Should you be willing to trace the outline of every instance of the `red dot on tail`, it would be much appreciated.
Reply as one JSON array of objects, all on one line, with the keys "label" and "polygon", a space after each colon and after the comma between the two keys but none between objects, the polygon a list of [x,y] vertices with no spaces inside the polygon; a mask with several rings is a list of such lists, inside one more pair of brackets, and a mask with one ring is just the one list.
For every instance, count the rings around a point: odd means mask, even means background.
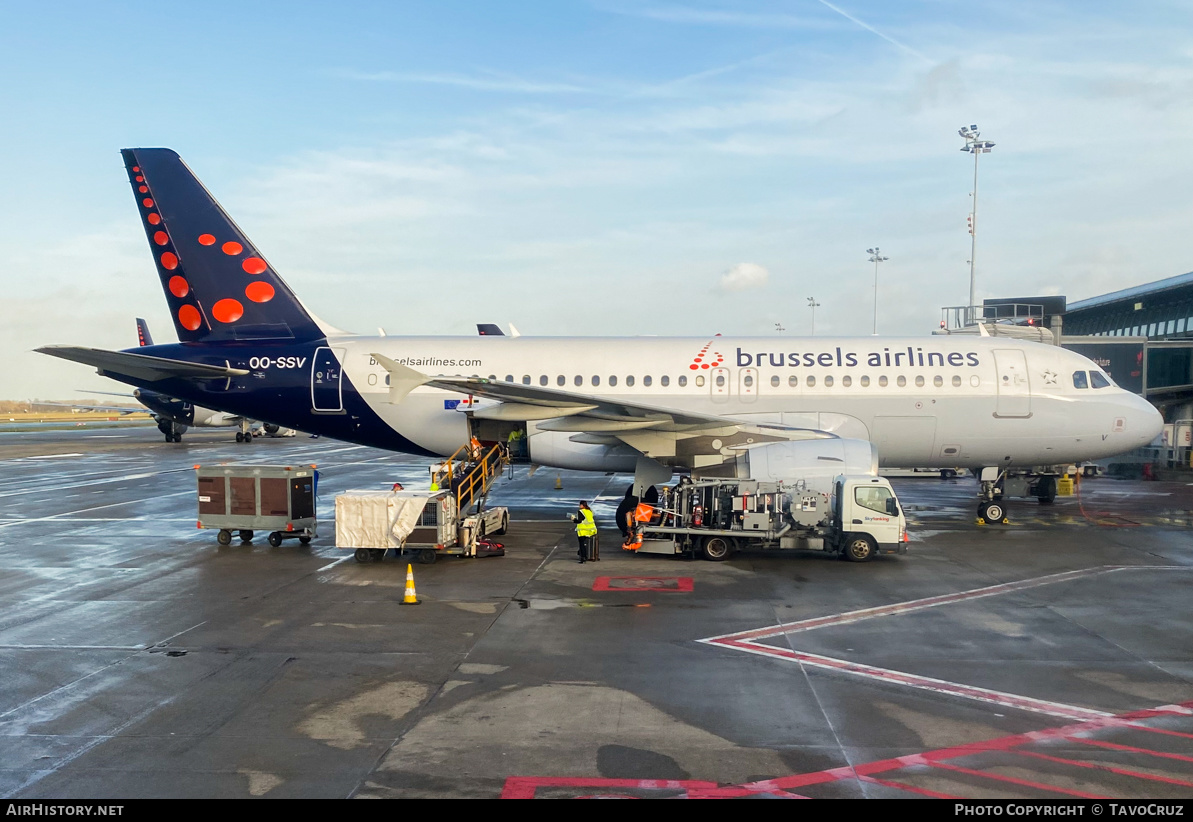
[{"label": "red dot on tail", "polygon": [[267,266],[265,262],[260,258],[256,257],[248,257],[242,264],[242,268],[248,273],[254,275],[260,274],[266,270]]},{"label": "red dot on tail", "polygon": [[178,267],[178,258],[173,252],[166,252],[161,255],[161,265],[168,270],[172,270]]},{"label": "red dot on tail", "polygon": [[192,305],[183,305],[178,312],[178,319],[183,328],[193,331],[197,330],[202,324],[201,316],[198,310]]},{"label": "red dot on tail", "polygon": [[183,277],[175,275],[169,281],[168,286],[171,293],[180,298],[185,297],[189,292],[189,284]]},{"label": "red dot on tail", "polygon": [[156,213],[150,213],[147,218],[148,222],[153,225],[158,225],[161,221],[160,216]]},{"label": "red dot on tail", "polygon": [[709,367],[710,366],[706,363],[699,366],[703,369],[708,369]]},{"label": "red dot on tail", "polygon": [[166,245],[169,239],[167,233],[160,230],[154,233],[153,238],[155,243],[162,246]]},{"label": "red dot on tail", "polygon": [[236,255],[242,252],[243,246],[239,243],[234,241],[230,241],[223,244],[222,247],[223,252],[228,255]]},{"label": "red dot on tail", "polygon": [[141,185],[137,190],[141,193],[146,193],[149,191],[148,190],[147,186]]},{"label": "red dot on tail", "polygon": [[245,290],[246,297],[253,302],[262,303],[267,302],[275,296],[275,288],[267,282],[259,281],[248,284]]},{"label": "red dot on tail", "polygon": [[148,208],[153,207],[154,201],[150,198],[145,198],[142,202],[144,207]]},{"label": "red dot on tail", "polygon": [[142,176],[138,176],[135,178],[136,182],[140,183],[144,182],[144,177]]},{"label": "red dot on tail", "polygon": [[238,300],[228,298],[217,301],[212,308],[212,313],[215,318],[221,322],[226,323],[232,323],[238,320],[243,316],[244,310],[242,305]]},{"label": "red dot on tail", "polygon": [[216,242],[216,238],[210,234],[203,234],[198,237],[198,242],[202,245],[207,246],[211,246]]},{"label": "red dot on tail", "polygon": [[140,170],[138,166],[135,166],[131,168],[133,172],[140,172]]}]

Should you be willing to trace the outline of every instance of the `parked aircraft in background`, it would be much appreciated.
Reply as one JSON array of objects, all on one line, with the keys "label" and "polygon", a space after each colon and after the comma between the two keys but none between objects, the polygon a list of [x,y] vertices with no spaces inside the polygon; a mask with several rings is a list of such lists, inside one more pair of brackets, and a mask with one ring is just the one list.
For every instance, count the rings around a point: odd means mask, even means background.
[{"label": "parked aircraft in background", "polygon": [[190,403],[366,445],[425,455],[448,456],[471,438],[502,443],[515,430],[525,433],[531,463],[567,468],[635,472],[638,484],[658,483],[676,468],[711,474],[733,472],[742,450],[769,449],[769,464],[816,465],[846,472],[889,466],[949,465],[969,468],[1058,465],[1111,456],[1147,444],[1161,431],[1161,416],[1148,402],[1114,385],[1094,362],[1061,348],[999,337],[676,338],[359,336],[335,329],[311,314],[173,150],[128,149],[121,152],[180,342],[120,352],[70,346],[48,346],[38,351],[95,366],[106,376]]}]

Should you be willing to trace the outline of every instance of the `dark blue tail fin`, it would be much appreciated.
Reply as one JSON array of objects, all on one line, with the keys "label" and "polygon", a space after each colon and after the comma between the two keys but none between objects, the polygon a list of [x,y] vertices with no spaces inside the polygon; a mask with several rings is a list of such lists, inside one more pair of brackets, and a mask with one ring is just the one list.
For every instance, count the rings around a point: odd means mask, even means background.
[{"label": "dark blue tail fin", "polygon": [[153,346],[153,341],[146,321],[141,318],[136,318],[136,321],[139,347]]},{"label": "dark blue tail fin", "polygon": [[235,224],[175,152],[164,148],[140,148],[121,151],[180,342],[201,341],[213,342],[250,339],[309,340],[324,336],[322,330],[243,232]]}]

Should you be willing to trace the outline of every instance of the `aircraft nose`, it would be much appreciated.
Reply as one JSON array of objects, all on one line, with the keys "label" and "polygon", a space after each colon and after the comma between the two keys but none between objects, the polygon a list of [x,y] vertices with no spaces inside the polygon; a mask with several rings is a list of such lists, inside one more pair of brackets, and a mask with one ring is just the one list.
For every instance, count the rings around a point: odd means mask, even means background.
[{"label": "aircraft nose", "polygon": [[1141,396],[1131,394],[1129,406],[1130,410],[1127,431],[1136,433],[1145,442],[1150,442],[1160,435],[1164,424],[1162,415],[1153,405]]}]

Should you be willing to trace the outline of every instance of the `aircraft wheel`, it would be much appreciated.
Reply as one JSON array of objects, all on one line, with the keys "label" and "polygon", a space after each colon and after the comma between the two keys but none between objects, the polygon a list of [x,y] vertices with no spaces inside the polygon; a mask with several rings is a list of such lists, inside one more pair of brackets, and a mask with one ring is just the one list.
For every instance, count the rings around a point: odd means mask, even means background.
[{"label": "aircraft wheel", "polygon": [[1057,493],[1057,485],[1055,477],[1049,476],[1045,476],[1040,478],[1037,484],[1036,492],[1037,498],[1040,504],[1047,505],[1054,503]]},{"label": "aircraft wheel", "polygon": [[958,476],[956,470],[952,469],[942,469],[940,473],[942,479],[954,479]]},{"label": "aircraft wheel", "polygon": [[174,433],[171,440],[175,443],[181,443],[182,439],[182,435],[178,433]]},{"label": "aircraft wheel", "polygon": [[354,551],[354,558],[356,562],[364,564],[372,561],[371,552],[367,549],[359,548]]},{"label": "aircraft wheel", "polygon": [[854,562],[865,562],[873,559],[877,552],[877,547],[874,541],[868,534],[852,534],[846,541],[842,555],[846,560]]},{"label": "aircraft wheel", "polygon": [[164,438],[165,442],[169,443],[174,441],[173,436],[173,435],[169,433],[165,433]]},{"label": "aircraft wheel", "polygon": [[221,545],[227,546],[232,542],[232,534],[230,530],[222,529],[218,533],[217,538],[217,542]]},{"label": "aircraft wheel", "polygon": [[237,442],[243,442],[243,435],[241,432],[237,432],[235,436],[236,443]]},{"label": "aircraft wheel", "polygon": [[242,542],[249,543],[253,539],[254,533],[252,530],[242,529],[238,531],[238,535]]},{"label": "aircraft wheel", "polygon": [[246,443],[250,443],[254,440],[251,434],[244,434],[242,441]]},{"label": "aircraft wheel", "polygon": [[719,536],[711,536],[704,539],[701,545],[701,553],[704,559],[711,561],[725,561],[732,551],[733,544],[731,539]]},{"label": "aircraft wheel", "polygon": [[429,565],[434,564],[437,558],[437,552],[432,549],[424,549],[417,552],[417,562],[420,564]]},{"label": "aircraft wheel", "polygon": [[268,540],[269,544],[273,547],[279,547],[282,543],[282,537],[280,533],[275,531],[270,533]]},{"label": "aircraft wheel", "polygon": [[985,522],[1002,523],[1005,518],[1005,508],[1000,502],[987,502],[979,506],[979,517],[987,521]]}]

